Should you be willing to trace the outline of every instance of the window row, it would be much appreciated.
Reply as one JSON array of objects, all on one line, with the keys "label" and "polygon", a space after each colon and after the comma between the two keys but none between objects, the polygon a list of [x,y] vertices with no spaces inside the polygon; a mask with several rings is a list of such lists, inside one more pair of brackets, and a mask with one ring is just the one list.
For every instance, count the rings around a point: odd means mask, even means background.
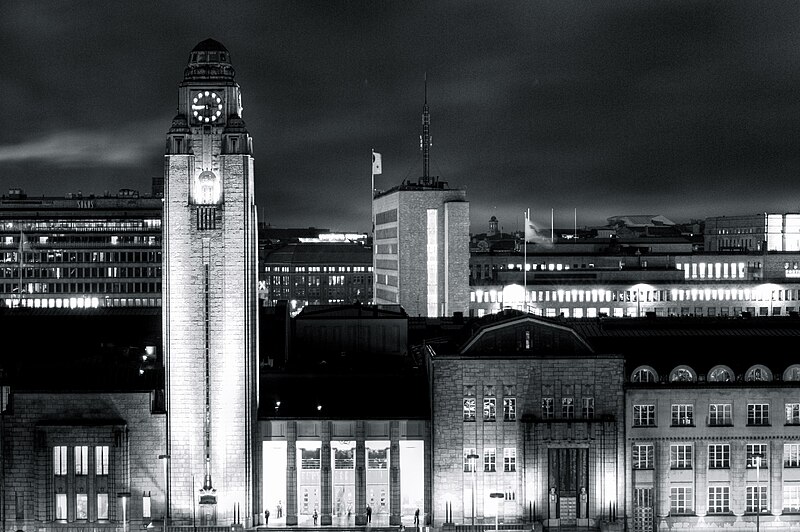
[{"label": "window row", "polygon": [[[477,418],[477,399],[474,397],[465,397],[463,401],[463,420],[466,422],[474,422]],[[516,397],[506,397],[502,399],[503,415],[503,421],[516,421],[517,417]],[[497,420],[497,399],[493,397],[483,399],[483,421],[488,422],[493,422]]]},{"label": "window row", "polygon": [[[561,397],[560,414],[559,419],[576,419],[575,402],[575,397]],[[556,404],[553,397],[543,397],[541,404],[541,415],[542,419],[557,419]],[[581,409],[580,413],[582,419],[593,419],[595,412],[594,397],[581,397]]]},{"label": "window row", "polygon": [[[733,426],[733,412],[731,403],[713,403],[708,405],[708,415],[704,423],[708,426]],[[634,404],[632,411],[632,427],[657,427],[656,404]],[[747,426],[770,426],[770,403],[747,403],[747,417],[746,422]],[[675,427],[686,426],[695,426],[694,404],[671,404],[671,426]],[[784,403],[784,418],[785,425],[800,425],[800,403]]]},{"label": "window row", "polygon": [[[721,483],[715,483],[707,488],[707,510],[709,514],[724,514],[731,513],[730,504],[731,500],[730,485]],[[693,515],[695,511],[694,504],[694,489],[690,486],[678,486],[672,485],[670,489],[670,513],[674,515]],[[745,513],[769,512],[768,485],[747,484],[745,495],[746,504]],[[799,486],[792,486],[787,483],[784,487],[784,512],[798,512],[798,505],[797,500],[800,483],[791,483]]]},{"label": "window row", "polygon": [[[33,267],[28,264],[23,264],[22,275],[23,279],[81,279],[144,278],[161,278],[163,269],[159,266],[138,267],[128,266],[123,267],[115,266],[88,267],[72,266]],[[4,267],[0,268],[0,278],[20,279],[20,271],[16,264],[6,263]]]},{"label": "window row", "polygon": [[160,293],[162,289],[162,282],[128,282],[100,283],[76,282],[33,282],[27,281],[22,283],[14,282],[0,283],[0,294],[19,294],[21,285],[23,294],[85,294],[89,293],[100,294],[123,294]]},{"label": "window row", "polygon": [[[750,367],[743,376],[745,382],[768,382],[773,380],[773,372],[764,365],[757,364]],[[669,375],[669,382],[695,382],[704,380],[701,375],[699,379],[697,374],[690,366],[682,365],[673,369]],[[736,382],[736,375],[727,365],[716,365],[707,374],[705,380],[709,382]],[[638,383],[650,383],[659,382],[659,376],[651,366],[638,366],[631,375],[631,382]],[[782,381],[800,381],[800,364],[793,364],[784,371],[782,377]]]},{"label": "window row", "polygon": [[[472,473],[479,471],[479,465],[478,461],[481,457],[475,448],[464,448],[463,461],[463,472]],[[484,448],[483,453],[483,472],[497,472],[497,467],[496,463],[497,457],[497,450],[494,448]],[[516,448],[503,448],[503,472],[516,472]]]},{"label": "window row", "polygon": [[[676,443],[669,446],[669,465],[671,469],[694,469],[694,443]],[[749,469],[769,469],[769,446],[765,443],[745,444],[744,466]],[[731,451],[729,443],[707,444],[707,461],[706,465],[708,469],[726,469],[731,467]],[[632,444],[632,469],[655,469],[654,444]],[[800,468],[800,443],[786,443],[783,447],[783,468]]]},{"label": "window row", "polygon": [[[88,475],[90,466],[89,461],[89,446],[74,446],[72,457],[73,471],[75,475]],[[63,476],[68,474],[68,446],[53,446],[53,473],[57,476]],[[109,446],[95,446],[93,455],[94,459],[94,467],[95,475],[109,475]]]}]

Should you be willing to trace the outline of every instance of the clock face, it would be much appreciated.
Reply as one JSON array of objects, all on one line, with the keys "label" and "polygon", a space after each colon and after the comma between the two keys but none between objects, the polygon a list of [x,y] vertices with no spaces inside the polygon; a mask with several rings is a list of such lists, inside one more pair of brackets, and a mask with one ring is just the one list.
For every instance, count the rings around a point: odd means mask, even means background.
[{"label": "clock face", "polygon": [[221,96],[215,92],[206,90],[194,93],[191,106],[193,116],[196,121],[202,123],[211,123],[220,118],[223,108],[223,104]]}]

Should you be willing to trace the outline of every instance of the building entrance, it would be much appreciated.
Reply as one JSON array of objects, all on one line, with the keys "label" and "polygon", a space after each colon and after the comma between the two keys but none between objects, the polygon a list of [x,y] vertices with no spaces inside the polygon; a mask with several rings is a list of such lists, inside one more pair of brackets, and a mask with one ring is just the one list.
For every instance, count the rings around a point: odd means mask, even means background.
[{"label": "building entrance", "polygon": [[588,498],[583,494],[588,495],[588,448],[550,448],[548,452],[548,487],[551,493],[554,488],[557,505],[551,505],[557,515],[549,515],[550,519],[560,519],[561,524],[576,524],[577,520],[587,518],[588,509],[583,501]]}]

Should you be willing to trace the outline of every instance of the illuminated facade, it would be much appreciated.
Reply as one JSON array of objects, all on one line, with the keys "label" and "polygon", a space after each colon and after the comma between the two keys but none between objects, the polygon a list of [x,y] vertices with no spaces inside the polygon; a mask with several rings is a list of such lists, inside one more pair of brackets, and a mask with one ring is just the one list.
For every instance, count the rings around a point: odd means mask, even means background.
[{"label": "illuminated facade", "polygon": [[116,195],[55,197],[29,197],[17,189],[0,199],[0,307],[58,308],[137,307],[157,307],[161,305],[161,241],[162,237],[161,220],[162,201],[154,190],[153,195],[141,196],[136,191],[122,190]]},{"label": "illuminated facade", "polygon": [[724,251],[753,252],[762,250],[784,252],[800,252],[800,214],[787,213],[783,214],[764,213],[753,215],[707,218],[705,222],[704,239],[705,251]]},{"label": "illuminated facade", "polygon": [[210,38],[193,49],[178,92],[178,112],[168,133],[164,183],[164,353],[167,375],[169,482],[169,507],[174,523],[191,523],[196,507],[200,524],[240,522],[250,527],[256,502],[254,452],[257,404],[257,249],[252,144],[241,116],[241,95],[226,48]]},{"label": "illuminated facade", "polygon": [[473,254],[471,261],[470,312],[477,317],[506,308],[524,309],[525,304],[532,314],[553,317],[643,316],[650,312],[657,316],[683,315],[706,316],[737,316],[747,311],[752,316],[785,315],[800,311],[800,253],[774,253],[742,254],[718,253],[670,254],[661,253],[652,255],[574,254],[528,255],[528,273],[523,277],[522,267],[523,257],[519,254],[494,255]]}]

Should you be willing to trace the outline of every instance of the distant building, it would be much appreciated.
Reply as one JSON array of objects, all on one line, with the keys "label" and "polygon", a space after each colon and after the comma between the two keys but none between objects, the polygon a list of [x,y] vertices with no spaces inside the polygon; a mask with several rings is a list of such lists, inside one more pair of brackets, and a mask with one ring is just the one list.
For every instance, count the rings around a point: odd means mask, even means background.
[{"label": "distant building", "polygon": [[469,213],[465,190],[450,188],[447,183],[429,175],[430,124],[429,109],[426,100],[423,110],[423,132],[421,139],[423,158],[423,174],[416,183],[406,182],[387,191],[376,193],[373,200],[375,291],[374,301],[378,304],[400,304],[410,316],[445,316],[468,311]]},{"label": "distant building", "polygon": [[372,249],[359,242],[304,242],[287,244],[276,248],[262,249],[261,282],[260,295],[264,305],[275,306],[279,300],[288,300],[292,314],[308,305],[347,304],[357,302],[367,303],[372,301]]},{"label": "distant building", "polygon": [[[22,306],[36,308],[70,308],[135,306],[156,307],[161,305],[162,249],[162,200],[157,194],[141,195],[136,191],[124,189],[113,195],[107,194],[102,196],[70,194],[65,197],[28,197],[21,189],[12,189],[7,196],[0,197],[0,307]],[[164,189],[160,179],[153,188]]]},{"label": "distant building", "polygon": [[778,251],[782,252],[787,251],[795,252],[800,251],[800,214],[793,213],[777,214],[770,214],[764,213],[755,215],[711,217],[706,219],[704,237],[706,251],[739,252]]}]

